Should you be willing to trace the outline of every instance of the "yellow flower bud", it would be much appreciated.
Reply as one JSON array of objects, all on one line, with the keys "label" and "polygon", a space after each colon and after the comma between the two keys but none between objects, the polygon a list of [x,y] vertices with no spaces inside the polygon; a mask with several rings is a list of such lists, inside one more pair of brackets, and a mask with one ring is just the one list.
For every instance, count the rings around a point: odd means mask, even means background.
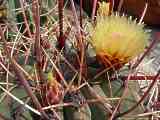
[{"label": "yellow flower bud", "polygon": [[109,2],[107,3],[103,1],[104,2],[99,2],[99,7],[97,13],[98,11],[98,15],[103,16],[108,16],[109,14],[109,7],[110,3]]}]

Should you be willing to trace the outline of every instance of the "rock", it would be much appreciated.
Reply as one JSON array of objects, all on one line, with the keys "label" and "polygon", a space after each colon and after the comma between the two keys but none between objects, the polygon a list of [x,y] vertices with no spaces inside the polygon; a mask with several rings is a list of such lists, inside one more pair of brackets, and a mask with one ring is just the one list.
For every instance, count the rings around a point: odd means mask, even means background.
[{"label": "rock", "polygon": [[[148,0],[148,6],[146,14],[144,18],[144,22],[147,24],[154,25],[160,25],[160,0]],[[146,0],[124,0],[123,7],[122,11],[123,9],[126,12],[134,15],[138,18],[140,18],[142,13],[144,9]]]},{"label": "rock", "polygon": [[[145,2],[148,1],[148,8],[146,14],[144,18],[144,22],[147,24],[152,25],[160,25],[160,0],[124,0],[122,12],[128,13],[135,16],[135,17],[140,18],[145,6]],[[93,0],[85,0],[85,1],[83,0],[83,8],[86,13],[90,16],[91,16],[92,10]],[[115,0],[115,4],[114,9],[116,11],[118,7],[118,5],[120,0]],[[80,0],[74,0],[78,5],[80,4]],[[105,1],[103,0],[102,0],[100,1]]]}]

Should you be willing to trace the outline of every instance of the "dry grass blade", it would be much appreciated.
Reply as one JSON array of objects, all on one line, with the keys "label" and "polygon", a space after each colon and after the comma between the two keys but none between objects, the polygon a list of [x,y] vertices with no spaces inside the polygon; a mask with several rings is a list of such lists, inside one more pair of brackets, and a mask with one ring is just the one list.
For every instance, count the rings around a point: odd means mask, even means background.
[{"label": "dry grass blade", "polygon": [[8,95],[20,104],[23,105],[23,106],[36,114],[41,116],[41,113],[35,109],[25,103],[21,100],[19,99],[15,96],[9,92],[4,88],[1,86],[0,85],[0,89],[1,89]]}]

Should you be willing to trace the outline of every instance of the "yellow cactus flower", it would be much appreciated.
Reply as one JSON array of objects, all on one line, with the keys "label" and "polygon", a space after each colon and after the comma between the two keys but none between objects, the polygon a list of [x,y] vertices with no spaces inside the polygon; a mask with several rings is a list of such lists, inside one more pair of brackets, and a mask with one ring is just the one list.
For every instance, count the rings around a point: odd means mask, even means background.
[{"label": "yellow cactus flower", "polygon": [[92,44],[97,56],[103,64],[104,64],[108,67],[110,67],[119,68],[130,60],[138,55],[143,52],[149,38],[149,34],[145,31],[144,30],[144,25],[142,24],[137,24],[135,19],[134,22],[131,17],[129,18],[125,16],[119,16],[119,14],[117,13],[115,14],[110,15],[112,16],[97,16],[97,18],[96,25],[91,27],[90,26],[91,34],[91,44]]}]

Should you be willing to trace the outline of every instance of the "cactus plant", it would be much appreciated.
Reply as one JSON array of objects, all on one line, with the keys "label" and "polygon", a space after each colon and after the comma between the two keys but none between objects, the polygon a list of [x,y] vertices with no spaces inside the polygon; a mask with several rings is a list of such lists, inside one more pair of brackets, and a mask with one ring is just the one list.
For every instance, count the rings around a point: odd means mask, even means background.
[{"label": "cactus plant", "polygon": [[[149,57],[149,53],[157,41],[153,40],[149,45],[150,36],[143,23],[137,23],[138,20],[131,19],[121,13],[113,12],[112,0],[107,3],[94,0],[96,13],[92,20],[87,15],[82,8],[87,7],[86,1],[80,0],[78,5],[72,0],[32,0],[9,0],[3,3],[3,7],[7,8],[5,12],[0,10],[0,39],[1,39],[0,46],[0,119],[13,119],[17,120],[21,119],[38,120],[98,120],[119,119],[121,120],[130,118],[135,119],[142,117],[146,119],[151,117],[156,118],[157,116],[153,110],[157,110],[159,88],[157,80],[160,74],[159,70],[152,68],[155,72],[151,74],[147,73],[150,64],[142,64],[148,62],[152,64],[153,59]],[[147,85],[143,80],[150,80]],[[7,15],[3,13],[8,13],[8,17]],[[145,111],[152,111],[148,113]],[[146,87],[144,90],[142,87]],[[1,17],[5,15],[6,17]]]}]

